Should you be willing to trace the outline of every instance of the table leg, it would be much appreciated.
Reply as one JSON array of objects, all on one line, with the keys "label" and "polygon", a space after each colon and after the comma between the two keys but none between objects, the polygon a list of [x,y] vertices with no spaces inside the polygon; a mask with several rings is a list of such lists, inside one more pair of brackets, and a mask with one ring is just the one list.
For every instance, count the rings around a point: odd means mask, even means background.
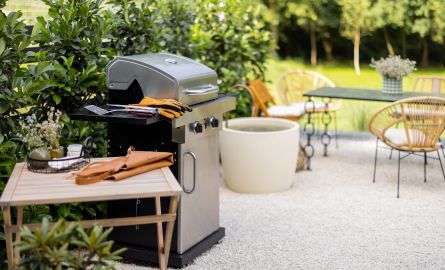
[{"label": "table leg", "polygon": [[10,207],[5,207],[2,209],[4,222],[5,238],[6,247],[7,255],[8,269],[10,270],[14,269],[13,247],[11,225],[11,211]]},{"label": "table leg", "polygon": [[304,147],[305,153],[306,151],[307,159],[306,166],[307,170],[311,170],[311,159],[314,155],[314,148],[312,144],[311,143],[311,138],[314,134],[315,131],[314,124],[312,121],[312,114],[315,107],[315,105],[314,101],[312,101],[311,97],[309,97],[307,103],[306,101],[304,105],[306,114],[307,114],[307,121],[304,125],[304,133],[306,134],[307,138],[307,142],[305,146]]},{"label": "table leg", "polygon": [[[157,222],[157,243],[158,247],[159,265],[160,269],[162,270],[166,269],[167,265],[166,264],[166,259],[164,241],[163,231],[162,222]],[[162,214],[161,209],[161,204],[160,197],[156,197],[155,199],[156,215],[160,215]]]},{"label": "table leg", "polygon": [[[21,236],[20,227],[22,226],[23,220],[23,208],[22,206],[18,206],[17,209],[17,227],[18,229],[16,233],[16,237],[15,242],[17,242],[21,241]],[[20,260],[20,251],[17,249],[15,252],[15,257],[14,264],[17,265],[19,264]]]},{"label": "table leg", "polygon": [[[170,251],[172,237],[175,220],[167,222],[166,232],[165,241],[165,251],[164,249],[166,263],[168,266],[168,263]],[[169,214],[176,214],[177,210],[178,199],[179,197],[177,196],[173,196],[175,197],[171,197],[170,202],[169,210]]]},{"label": "table leg", "polygon": [[322,121],[324,125],[324,131],[322,135],[321,136],[321,143],[323,144],[324,148],[324,155],[325,157],[328,156],[328,147],[331,141],[331,136],[328,132],[329,125],[332,121],[332,116],[329,112],[329,103],[331,102],[330,98],[326,103],[325,101],[325,110],[322,116]]}]

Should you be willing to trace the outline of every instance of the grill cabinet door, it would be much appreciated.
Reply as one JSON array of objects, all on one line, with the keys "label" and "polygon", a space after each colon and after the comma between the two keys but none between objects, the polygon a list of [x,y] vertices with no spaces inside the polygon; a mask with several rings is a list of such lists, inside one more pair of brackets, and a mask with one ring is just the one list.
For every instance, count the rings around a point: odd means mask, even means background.
[{"label": "grill cabinet door", "polygon": [[[178,253],[181,254],[197,243],[219,229],[219,201],[218,140],[218,130],[212,130],[208,128],[201,134],[195,134],[190,131],[187,131],[185,144],[181,145],[180,149],[181,161],[179,173],[181,174],[180,183],[184,189],[180,200],[178,220]],[[195,185],[193,178],[195,177]]]}]

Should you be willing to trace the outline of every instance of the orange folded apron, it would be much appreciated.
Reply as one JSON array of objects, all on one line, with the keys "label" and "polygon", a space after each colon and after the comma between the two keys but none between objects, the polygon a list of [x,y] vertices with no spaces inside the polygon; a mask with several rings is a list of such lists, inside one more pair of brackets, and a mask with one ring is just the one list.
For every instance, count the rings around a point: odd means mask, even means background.
[{"label": "orange folded apron", "polygon": [[95,183],[104,180],[113,180],[117,181],[143,173],[164,167],[171,166],[173,163],[173,154],[168,152],[137,151],[132,147],[130,147],[126,156],[116,158],[110,161],[96,162],[90,164],[74,174],[76,184],[83,185]]}]

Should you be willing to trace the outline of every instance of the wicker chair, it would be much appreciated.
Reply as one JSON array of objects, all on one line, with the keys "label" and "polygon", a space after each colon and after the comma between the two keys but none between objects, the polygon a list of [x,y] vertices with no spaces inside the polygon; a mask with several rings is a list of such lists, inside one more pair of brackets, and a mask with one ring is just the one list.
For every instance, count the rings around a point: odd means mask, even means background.
[{"label": "wicker chair", "polygon": [[[304,103],[306,100],[303,96],[304,93],[322,87],[335,87],[335,84],[329,79],[323,75],[314,71],[302,70],[294,70],[285,73],[281,76],[276,85],[279,96],[283,104],[292,105]],[[336,142],[338,148],[338,141],[337,118],[336,111],[341,108],[341,100],[337,99],[329,100],[328,112],[333,114],[334,126]],[[315,108],[313,111],[314,115],[325,113],[326,109],[326,104],[322,101],[314,101]]]},{"label": "wicker chair", "polygon": [[247,85],[239,84],[232,86],[235,88],[242,88],[246,90],[250,93],[253,102],[252,107],[252,116],[255,117],[260,116],[281,118],[296,121],[302,117],[305,113],[304,106],[284,106],[276,105],[275,99],[273,97],[269,92],[267,87],[263,81],[259,79],[255,79],[250,81],[248,87]]},{"label": "wicker chair", "polygon": [[[412,154],[422,153],[425,160],[424,167],[424,180],[426,183],[426,159],[430,158],[439,160],[442,172],[445,180],[445,173],[439,153],[439,138],[445,127],[445,99],[437,97],[417,97],[400,100],[385,107],[373,115],[369,123],[369,131],[377,137],[375,156],[373,182],[375,182],[379,141],[381,141],[392,149],[399,151],[398,158],[398,171],[397,198],[399,198],[400,174],[400,161],[405,157]],[[428,157],[426,153],[437,151],[438,158]],[[405,156],[401,157],[401,152],[409,153]]]},{"label": "wicker chair", "polygon": [[427,92],[440,94],[444,94],[445,92],[445,77],[437,76],[418,76],[415,81],[414,84],[413,91],[416,92]]}]

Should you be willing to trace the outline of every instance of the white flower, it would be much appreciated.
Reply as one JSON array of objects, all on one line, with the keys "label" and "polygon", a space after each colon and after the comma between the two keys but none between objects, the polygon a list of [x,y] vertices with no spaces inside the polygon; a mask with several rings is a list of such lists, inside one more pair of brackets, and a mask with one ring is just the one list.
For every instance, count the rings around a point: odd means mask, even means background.
[{"label": "white flower", "polygon": [[397,79],[401,79],[416,70],[415,66],[417,62],[406,59],[402,59],[399,55],[393,56],[391,55],[386,58],[382,58],[378,60],[371,59],[371,63],[370,66],[376,69],[379,74],[389,77]]}]

